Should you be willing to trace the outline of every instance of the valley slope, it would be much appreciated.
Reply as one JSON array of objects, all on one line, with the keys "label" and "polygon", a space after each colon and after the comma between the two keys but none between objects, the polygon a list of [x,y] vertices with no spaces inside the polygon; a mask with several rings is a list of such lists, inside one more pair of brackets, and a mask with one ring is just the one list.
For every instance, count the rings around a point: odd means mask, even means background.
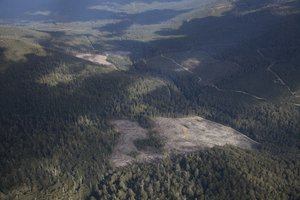
[{"label": "valley slope", "polygon": [[[0,1],[1,18],[0,33],[0,174],[0,199],[168,199],[242,199],[247,192],[247,199],[299,199],[300,139],[300,78],[300,3],[296,0],[233,0],[196,1],[192,0],[170,1],[141,1],[133,3],[129,1],[92,1],[75,4],[68,0],[49,4],[45,2],[17,8],[14,1]],[[129,125],[138,130],[137,137],[124,147],[132,147],[135,151],[127,152],[132,160],[150,151],[160,157],[154,162],[138,162],[119,168],[111,163],[122,139],[127,140],[122,134]],[[177,155],[170,153],[180,147],[187,131],[191,137],[185,144],[196,146],[204,142],[203,146]],[[208,134],[213,131],[214,135],[206,135],[211,141],[202,141],[198,134],[203,127]],[[228,142],[228,132],[239,141],[244,141],[245,145]],[[4,8],[15,8],[14,12],[8,13]],[[132,137],[133,130],[127,131],[125,136]],[[214,136],[224,133],[223,138]],[[258,143],[260,148],[252,150]]]}]

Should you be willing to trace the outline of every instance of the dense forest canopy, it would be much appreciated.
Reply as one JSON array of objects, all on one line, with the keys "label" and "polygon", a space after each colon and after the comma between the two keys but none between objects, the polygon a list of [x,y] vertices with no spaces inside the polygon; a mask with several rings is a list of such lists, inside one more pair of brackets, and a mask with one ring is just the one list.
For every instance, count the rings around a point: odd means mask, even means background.
[{"label": "dense forest canopy", "polygon": [[[299,199],[300,189],[300,77],[300,0],[178,0],[102,1],[98,0],[74,2],[70,0],[58,1],[38,1],[2,0],[0,6],[0,199],[196,199]],[[170,119],[179,119],[199,116],[239,132],[260,145],[251,150],[230,145],[199,149],[180,154],[165,152],[166,138],[160,136],[164,131],[157,128],[156,120],[162,117]],[[123,137],[121,130],[117,130],[112,122],[116,120],[126,120],[139,126],[146,136],[130,141],[136,151],[126,155],[133,159],[139,156],[138,152],[153,152],[162,156],[154,160],[132,163],[123,167],[116,167],[110,160]],[[189,127],[181,127],[183,132],[187,132]],[[199,134],[206,130],[199,129]]]}]

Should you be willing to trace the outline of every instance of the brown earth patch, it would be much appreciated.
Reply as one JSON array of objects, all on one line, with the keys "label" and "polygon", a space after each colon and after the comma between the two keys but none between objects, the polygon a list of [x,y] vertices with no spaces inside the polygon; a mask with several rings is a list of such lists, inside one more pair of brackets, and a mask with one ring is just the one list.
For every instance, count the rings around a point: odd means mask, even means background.
[{"label": "brown earth patch", "polygon": [[118,120],[112,121],[112,125],[114,126],[116,131],[120,133],[120,137],[117,144],[114,149],[111,161],[114,166],[125,166],[133,162],[142,162],[165,157],[171,154],[179,154],[201,150],[218,146],[231,145],[246,149],[256,149],[260,144],[239,132],[231,128],[205,119],[197,116],[192,117],[182,118],[168,118],[158,117],[153,120],[155,125],[152,131],[156,132],[158,137],[160,137],[164,142],[163,152],[158,153],[149,151],[138,150],[133,141],[140,139],[149,139],[148,130],[140,127],[138,123],[127,120]]}]

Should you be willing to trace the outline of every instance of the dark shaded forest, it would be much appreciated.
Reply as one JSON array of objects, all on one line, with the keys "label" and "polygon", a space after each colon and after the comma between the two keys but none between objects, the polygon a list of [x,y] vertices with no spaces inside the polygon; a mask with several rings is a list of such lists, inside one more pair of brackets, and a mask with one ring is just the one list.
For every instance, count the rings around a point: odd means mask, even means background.
[{"label": "dark shaded forest", "polygon": [[[156,32],[160,36],[176,35],[185,37],[173,37],[143,42],[131,40],[113,40],[105,41],[115,50],[119,49],[131,51],[130,58],[133,64],[127,70],[114,70],[110,67],[85,61],[61,50],[67,46],[55,47],[51,45],[51,40],[39,39],[41,46],[10,38],[0,43],[0,138],[0,199],[69,199],[214,199],[300,199],[300,165],[299,161],[300,141],[300,114],[299,101],[300,73],[299,69],[300,53],[300,17],[299,13],[274,14],[272,8],[259,9],[274,1],[237,1],[231,11],[227,11],[221,16],[213,16],[185,21],[179,29]],[[197,115],[234,128],[261,144],[261,149],[252,152],[229,146],[215,148],[183,155],[171,155],[167,158],[150,163],[137,163],[121,168],[114,168],[109,161],[110,156],[119,135],[110,124],[111,119],[128,119],[138,122],[143,128],[151,128],[151,118],[159,116],[172,117],[192,116]],[[174,62],[183,63],[188,57],[196,58],[203,53],[207,58],[207,68],[196,67],[189,72],[176,70]],[[163,147],[163,141],[155,137],[148,139],[135,141],[136,148],[152,148],[158,151]],[[130,25],[122,23],[114,25],[104,26],[105,31],[125,32]],[[299,11],[299,0],[281,5]],[[182,12],[169,12],[164,19],[170,18]],[[279,82],[270,71],[279,75],[286,85]],[[72,37],[63,33],[53,35],[54,40],[58,37]],[[97,50],[103,47],[101,42],[93,44]],[[224,68],[216,67],[218,63],[227,63]],[[111,57],[112,61],[117,64],[121,61]],[[225,67],[237,66],[232,70]],[[206,81],[199,82],[199,76]],[[9,49],[13,47],[18,47],[15,51]],[[161,55],[169,56],[167,60]]]}]

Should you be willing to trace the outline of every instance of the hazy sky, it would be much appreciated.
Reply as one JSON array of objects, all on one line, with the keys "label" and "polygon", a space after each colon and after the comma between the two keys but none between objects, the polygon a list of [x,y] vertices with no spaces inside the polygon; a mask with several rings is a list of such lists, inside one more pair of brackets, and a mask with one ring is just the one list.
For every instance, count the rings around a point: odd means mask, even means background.
[{"label": "hazy sky", "polygon": [[[98,19],[119,18],[118,10],[113,7],[109,10],[110,9],[90,9],[91,7],[100,6],[108,3],[110,5],[114,3],[118,5],[123,4],[127,4],[131,7],[133,2],[140,6],[141,3],[150,4],[163,4],[170,5],[169,2],[192,1],[194,0],[126,0],[91,0],[87,1],[61,0],[0,0],[0,20],[8,21],[31,20],[45,20],[68,21],[82,21]],[[204,1],[206,0],[199,0]]]}]

